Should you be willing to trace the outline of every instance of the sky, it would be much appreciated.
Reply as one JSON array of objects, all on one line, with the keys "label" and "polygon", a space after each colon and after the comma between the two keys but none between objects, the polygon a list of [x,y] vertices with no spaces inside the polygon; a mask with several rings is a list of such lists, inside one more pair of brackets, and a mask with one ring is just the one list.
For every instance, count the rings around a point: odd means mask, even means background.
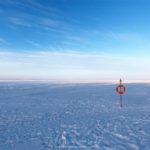
[{"label": "sky", "polygon": [[117,81],[121,78],[125,81],[150,81],[150,29],[150,1],[146,0],[4,0],[0,0],[0,80],[45,80],[67,82],[96,82]]}]

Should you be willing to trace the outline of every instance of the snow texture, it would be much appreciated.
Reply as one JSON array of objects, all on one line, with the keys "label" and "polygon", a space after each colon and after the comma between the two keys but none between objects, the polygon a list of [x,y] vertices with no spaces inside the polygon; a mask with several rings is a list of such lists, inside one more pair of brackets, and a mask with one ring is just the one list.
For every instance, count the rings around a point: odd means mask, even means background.
[{"label": "snow texture", "polygon": [[112,84],[63,84],[31,83],[6,83],[2,82],[0,85],[0,150],[150,150],[150,85],[146,84],[126,84],[127,90],[126,95],[123,95],[123,108],[119,108],[119,96],[115,91],[116,85]]}]

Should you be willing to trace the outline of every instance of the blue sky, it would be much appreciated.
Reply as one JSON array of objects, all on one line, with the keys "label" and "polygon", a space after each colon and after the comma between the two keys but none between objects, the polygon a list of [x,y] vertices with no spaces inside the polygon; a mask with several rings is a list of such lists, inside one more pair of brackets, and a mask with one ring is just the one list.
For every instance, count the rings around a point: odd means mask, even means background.
[{"label": "blue sky", "polygon": [[149,8],[150,4],[149,0],[6,0],[4,1],[0,0],[0,71],[0,79],[27,79],[61,81],[67,81],[72,82],[76,81],[87,82],[114,81],[121,77],[122,78],[127,81],[145,81],[150,80],[150,73],[148,72],[150,68],[150,62],[149,58],[150,54],[150,29],[150,20],[149,16],[150,12]]}]

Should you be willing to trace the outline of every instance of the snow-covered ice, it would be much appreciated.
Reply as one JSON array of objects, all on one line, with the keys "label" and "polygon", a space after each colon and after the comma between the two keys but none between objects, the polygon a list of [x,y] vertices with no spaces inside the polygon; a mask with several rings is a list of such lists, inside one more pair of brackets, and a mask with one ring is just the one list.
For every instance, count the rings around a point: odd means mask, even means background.
[{"label": "snow-covered ice", "polygon": [[0,85],[0,150],[150,150],[150,85],[146,84],[127,84],[127,91],[123,98],[123,108],[119,108],[119,97],[115,91],[116,84],[61,84],[35,83],[28,83],[2,82]]}]

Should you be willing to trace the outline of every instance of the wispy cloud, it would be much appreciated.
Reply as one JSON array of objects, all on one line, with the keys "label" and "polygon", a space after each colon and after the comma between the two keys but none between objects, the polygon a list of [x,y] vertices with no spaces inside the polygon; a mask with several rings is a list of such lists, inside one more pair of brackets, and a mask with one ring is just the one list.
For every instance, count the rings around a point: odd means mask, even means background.
[{"label": "wispy cloud", "polygon": [[33,26],[28,22],[27,23],[24,19],[23,21],[23,17],[21,20],[21,18],[13,17],[9,17],[9,21],[14,24],[17,25],[22,26],[29,27]]},{"label": "wispy cloud", "polygon": [[33,9],[38,10],[41,14],[46,15],[55,15],[55,16],[62,13],[60,10],[54,7],[49,7],[51,6],[47,7],[46,7],[39,2],[35,0],[29,0],[27,4],[26,2],[26,6],[29,7],[31,7]]},{"label": "wispy cloud", "polygon": [[103,37],[103,39],[109,39],[118,41],[131,42],[138,42],[136,43],[143,41],[142,37],[138,33],[130,32],[124,32],[126,31],[122,32],[114,31],[106,30],[108,31],[102,31],[97,29],[93,29],[95,30],[91,31],[92,34],[98,36]]},{"label": "wispy cloud", "polygon": [[[29,9],[31,9],[41,14],[46,15],[58,15],[56,14],[60,13],[62,12],[58,9],[53,7],[47,6],[49,7],[45,7],[45,5],[39,1],[35,0],[29,0],[25,1],[15,0],[11,1],[13,0],[6,0],[4,1],[0,1],[0,4],[3,5],[11,6],[12,9],[15,9],[17,7],[23,8],[22,10],[23,12],[24,8]],[[15,11],[17,11],[21,10],[19,9],[17,10]]]},{"label": "wispy cloud", "polygon": [[14,25],[19,27],[20,26],[26,27],[28,28],[32,28],[30,27],[34,28],[39,29],[38,32],[40,32],[41,30],[42,34],[44,30],[44,33],[49,35],[51,33],[62,34],[66,35],[67,34],[71,31],[72,31],[72,25],[67,23],[68,22],[63,21],[60,19],[56,19],[49,17],[41,15],[38,16],[36,15],[26,13],[22,13],[21,11],[21,13],[10,15],[9,15],[8,19],[9,23],[13,24]]},{"label": "wispy cloud", "polygon": [[40,23],[42,24],[40,25],[48,26],[49,27],[53,26],[57,26],[61,23],[60,22],[53,19],[48,18],[44,18],[40,17],[42,18],[38,18]]},{"label": "wispy cloud", "polygon": [[[46,4],[46,2],[42,2],[34,0],[22,1],[16,0],[10,1],[12,0],[7,0],[4,2],[0,2],[3,7],[1,8],[5,8],[6,6],[10,8],[9,11],[3,9],[5,17],[6,17],[8,22],[9,22],[9,26],[16,26],[19,30],[19,27],[24,26],[22,27],[32,28],[38,29],[39,34],[41,32],[49,35],[51,33],[61,34],[65,35],[73,32],[74,30],[75,23],[72,23],[73,18],[70,18],[67,13],[63,12],[59,9],[56,7],[49,5]],[[65,20],[64,18],[65,15]]]},{"label": "wispy cloud", "polygon": [[132,41],[136,42],[134,41],[138,42],[136,41],[141,41],[141,37],[138,35],[134,33],[123,33],[119,32],[121,33],[117,32],[106,32],[105,34],[106,36],[116,40],[129,41],[134,42]]},{"label": "wispy cloud", "polygon": [[69,43],[69,41],[72,42],[79,42],[80,43],[89,42],[88,38],[86,37],[77,36],[69,35],[71,36],[66,36],[65,40],[66,39]]},{"label": "wispy cloud", "polygon": [[[6,13],[10,22],[14,23],[13,24],[26,26],[29,27],[33,24],[34,27],[35,25],[36,24],[48,26],[54,26],[58,24],[58,19],[57,20],[53,19],[57,16],[58,16],[57,18],[60,18],[60,11],[57,9],[49,6],[43,5],[43,3],[38,2],[34,0],[23,1],[13,0],[15,1],[7,0],[5,2],[1,2],[2,5],[6,5],[12,9],[9,9],[9,13],[8,10]],[[25,8],[32,11],[32,12],[36,11],[36,13],[31,13],[30,11],[26,11],[24,10]],[[16,7],[19,7],[23,9],[16,9]],[[54,12],[55,16],[54,18],[53,14]],[[6,10],[1,10],[4,11]]]},{"label": "wispy cloud", "polygon": [[8,42],[3,38],[0,37],[0,44],[3,44],[8,45],[10,43]]},{"label": "wispy cloud", "polygon": [[31,45],[36,47],[40,47],[40,44],[36,42],[32,41],[26,41]]},{"label": "wispy cloud", "polygon": [[0,43],[4,43],[6,41],[2,38],[0,38]]}]

